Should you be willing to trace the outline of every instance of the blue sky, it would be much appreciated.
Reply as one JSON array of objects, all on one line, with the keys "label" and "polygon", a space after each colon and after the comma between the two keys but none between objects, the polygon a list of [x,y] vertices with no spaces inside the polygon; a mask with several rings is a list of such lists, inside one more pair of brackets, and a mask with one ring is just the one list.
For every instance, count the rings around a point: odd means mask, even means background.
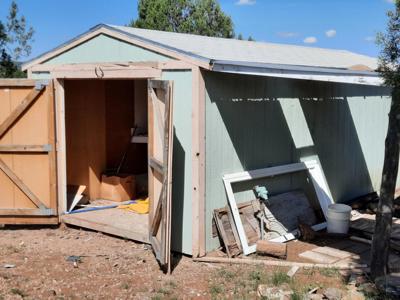
[{"label": "blue sky", "polygon": [[[235,25],[235,33],[241,33],[246,37],[250,35],[258,41],[304,45],[327,48],[344,49],[372,56],[378,55],[378,49],[373,40],[377,32],[385,30],[386,20],[386,11],[393,8],[393,1],[389,0],[219,0],[223,10],[232,17]],[[51,49],[85,31],[96,24],[101,23],[124,25],[137,16],[137,0],[70,0],[66,1],[46,0],[16,0],[21,12],[36,31],[31,58]],[[5,20],[11,0],[0,0],[0,19]]]}]

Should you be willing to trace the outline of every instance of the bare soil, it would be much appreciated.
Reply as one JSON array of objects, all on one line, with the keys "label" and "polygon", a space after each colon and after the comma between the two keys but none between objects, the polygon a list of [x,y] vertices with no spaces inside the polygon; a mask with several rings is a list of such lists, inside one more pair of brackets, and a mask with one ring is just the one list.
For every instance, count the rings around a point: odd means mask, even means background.
[{"label": "bare soil", "polygon": [[[336,270],[321,272],[315,269],[300,269],[291,281],[285,274],[290,268],[276,268],[261,266],[233,265],[197,263],[184,256],[174,256],[177,263],[172,275],[165,275],[161,270],[149,246],[95,232],[65,227],[58,228],[8,228],[0,229],[0,299],[150,299],[257,299],[256,291],[259,284],[266,284],[292,290],[300,295],[315,287],[320,287],[320,293],[328,286],[346,290],[340,275]],[[67,259],[71,255],[81,256],[81,261],[75,264]],[[6,264],[15,266],[7,269]]]}]

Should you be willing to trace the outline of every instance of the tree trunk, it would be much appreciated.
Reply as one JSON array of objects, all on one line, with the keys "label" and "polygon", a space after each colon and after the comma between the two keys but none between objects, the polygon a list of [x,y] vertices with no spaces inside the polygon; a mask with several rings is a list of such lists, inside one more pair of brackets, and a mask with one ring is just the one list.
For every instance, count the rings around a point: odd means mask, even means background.
[{"label": "tree trunk", "polygon": [[388,274],[388,263],[390,244],[390,237],[392,225],[393,201],[396,185],[398,171],[399,159],[400,125],[400,88],[394,88],[392,92],[392,100],[389,115],[389,121],[387,134],[385,142],[385,151],[384,162],[380,192],[380,199],[376,215],[376,219],[375,230],[372,242],[371,257],[371,275],[372,279]]}]

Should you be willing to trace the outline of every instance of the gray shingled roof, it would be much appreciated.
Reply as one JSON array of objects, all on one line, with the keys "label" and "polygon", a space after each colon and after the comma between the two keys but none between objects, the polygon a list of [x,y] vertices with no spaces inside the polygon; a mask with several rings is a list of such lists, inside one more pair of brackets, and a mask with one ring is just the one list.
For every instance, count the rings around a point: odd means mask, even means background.
[{"label": "gray shingled roof", "polygon": [[347,69],[356,65],[363,65],[368,67],[373,70],[377,69],[377,62],[376,58],[358,54],[345,50],[337,50],[282,44],[244,41],[240,40],[232,39],[209,37],[190,34],[186,34],[143,29],[121,26],[107,25],[125,33],[149,40],[165,46],[174,48],[181,51],[213,60],[233,61],[266,64],[278,64],[317,67]]}]

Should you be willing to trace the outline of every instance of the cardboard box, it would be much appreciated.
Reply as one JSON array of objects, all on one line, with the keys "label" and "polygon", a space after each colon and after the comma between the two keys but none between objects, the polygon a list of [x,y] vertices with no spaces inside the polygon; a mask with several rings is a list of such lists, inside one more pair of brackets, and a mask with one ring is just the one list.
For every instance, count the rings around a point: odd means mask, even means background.
[{"label": "cardboard box", "polygon": [[121,202],[135,199],[136,194],[135,191],[135,177],[132,175],[122,175],[114,176],[102,175],[101,190],[101,198],[106,200],[110,200],[118,202]]}]

